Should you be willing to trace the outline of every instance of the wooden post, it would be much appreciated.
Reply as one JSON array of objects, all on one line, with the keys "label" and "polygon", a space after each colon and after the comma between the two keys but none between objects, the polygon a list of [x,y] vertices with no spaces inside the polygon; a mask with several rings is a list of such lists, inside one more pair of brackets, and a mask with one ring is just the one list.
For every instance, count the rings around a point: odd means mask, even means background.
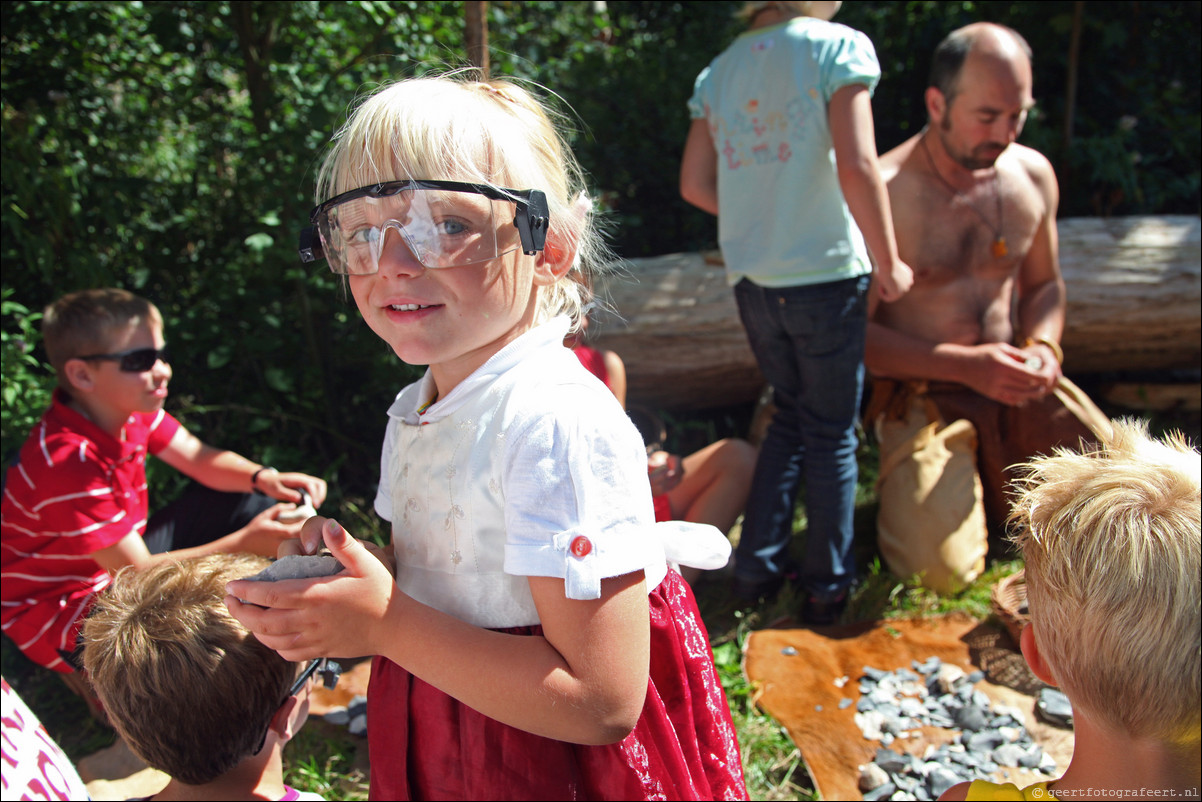
[{"label": "wooden post", "polygon": [[490,73],[487,18],[488,6],[487,0],[469,0],[465,4],[466,28],[466,47],[468,58],[471,64],[479,69],[482,80],[488,80]]}]

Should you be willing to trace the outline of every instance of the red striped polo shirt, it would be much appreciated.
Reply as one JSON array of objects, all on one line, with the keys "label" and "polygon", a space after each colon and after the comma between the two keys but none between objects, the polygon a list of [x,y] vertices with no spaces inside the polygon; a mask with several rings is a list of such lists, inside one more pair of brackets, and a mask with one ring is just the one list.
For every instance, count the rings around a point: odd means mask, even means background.
[{"label": "red striped polo shirt", "polygon": [[144,533],[148,512],[145,454],[161,452],[181,425],[165,411],[132,414],[124,427],[124,440],[117,440],[70,407],[61,391],[56,391],[52,406],[34,428],[20,451],[19,462],[8,470],[0,512],[0,627],[29,658],[51,669],[66,672],[71,670],[57,652],[74,650],[78,626],[94,595],[108,585],[112,577],[89,555],[116,543],[132,532]]}]

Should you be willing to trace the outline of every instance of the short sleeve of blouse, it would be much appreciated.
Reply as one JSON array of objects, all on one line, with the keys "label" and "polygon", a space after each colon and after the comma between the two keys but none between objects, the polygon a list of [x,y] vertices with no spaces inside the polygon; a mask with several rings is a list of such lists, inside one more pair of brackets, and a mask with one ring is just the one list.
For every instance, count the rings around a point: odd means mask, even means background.
[{"label": "short sleeve of blouse", "polygon": [[871,40],[863,33],[841,25],[830,25],[829,36],[823,44],[822,69],[822,85],[825,98],[828,102],[839,89],[852,84],[864,84],[872,94],[881,78],[881,69]]},{"label": "short sleeve of blouse", "polygon": [[563,577],[569,598],[585,599],[598,597],[600,579],[635,572],[666,561],[661,541],[655,536],[645,451],[636,429],[613,398],[577,384],[557,388],[560,394],[552,408],[571,413],[536,416],[512,433],[505,460],[504,479],[506,543],[503,569],[510,575]]},{"label": "short sleeve of blouse", "polygon": [[692,120],[703,119],[707,118],[706,107],[710,73],[711,69],[708,65],[696,78],[694,86],[694,91],[687,104],[690,118]]}]

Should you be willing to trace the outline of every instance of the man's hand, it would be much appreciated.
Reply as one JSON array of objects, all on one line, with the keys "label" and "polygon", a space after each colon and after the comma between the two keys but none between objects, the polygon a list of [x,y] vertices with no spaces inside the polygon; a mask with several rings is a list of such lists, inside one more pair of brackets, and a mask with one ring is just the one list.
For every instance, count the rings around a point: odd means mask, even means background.
[{"label": "man's hand", "polygon": [[1060,375],[1059,366],[1047,347],[1036,345],[1023,350],[1007,343],[986,343],[972,347],[972,357],[962,381],[982,395],[1009,406],[1021,406],[1027,402],[1041,398],[1053,389]]}]

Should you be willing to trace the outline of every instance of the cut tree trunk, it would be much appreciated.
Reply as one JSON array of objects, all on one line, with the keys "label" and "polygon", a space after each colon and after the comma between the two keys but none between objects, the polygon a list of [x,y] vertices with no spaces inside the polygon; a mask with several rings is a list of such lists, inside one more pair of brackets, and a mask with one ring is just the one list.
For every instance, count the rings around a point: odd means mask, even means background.
[{"label": "cut tree trunk", "polygon": [[[1202,366],[1202,291],[1200,287],[1200,220],[1191,216],[1072,218],[1058,221],[1061,267],[1067,289],[1067,325],[1063,340],[1066,372],[1073,376],[1122,371],[1195,370]],[[597,346],[616,351],[626,363],[629,401],[668,410],[692,410],[752,403],[759,395],[764,383],[746,340],[719,253],[682,253],[629,261],[624,271],[599,280],[599,288],[618,315],[599,313],[590,332]]]}]

